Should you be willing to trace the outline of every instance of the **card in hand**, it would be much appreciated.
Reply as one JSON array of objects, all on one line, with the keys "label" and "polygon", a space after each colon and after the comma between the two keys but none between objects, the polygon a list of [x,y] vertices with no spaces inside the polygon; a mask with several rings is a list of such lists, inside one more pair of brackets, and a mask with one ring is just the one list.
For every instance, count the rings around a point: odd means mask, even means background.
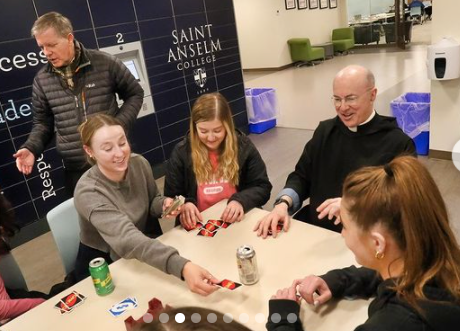
[{"label": "card in hand", "polygon": [[179,207],[185,203],[185,199],[183,196],[179,195],[178,197],[177,195],[169,207],[164,211],[163,212],[161,216],[163,218],[179,208]]},{"label": "card in hand", "polygon": [[[283,229],[283,222],[281,221],[279,221],[276,228],[277,233],[280,233]],[[269,228],[268,233],[268,235],[272,235],[272,231],[271,228]]]},{"label": "card in hand", "polygon": [[207,230],[202,228],[197,234],[198,236],[213,237],[214,237],[217,232],[218,231],[211,232]]},{"label": "card in hand", "polygon": [[239,287],[243,285],[240,283],[235,282],[227,279],[225,279],[220,282],[221,283],[216,284],[217,286],[231,290],[234,290]]}]

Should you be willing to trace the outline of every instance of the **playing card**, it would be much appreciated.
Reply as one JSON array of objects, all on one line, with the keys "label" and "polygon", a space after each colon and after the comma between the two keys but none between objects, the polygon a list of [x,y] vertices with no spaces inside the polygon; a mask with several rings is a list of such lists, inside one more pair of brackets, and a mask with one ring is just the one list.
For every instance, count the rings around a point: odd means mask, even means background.
[{"label": "playing card", "polygon": [[221,228],[225,228],[224,229],[229,227],[229,226],[233,224],[228,222],[223,222],[222,226],[221,227]]},{"label": "playing card", "polygon": [[197,234],[198,236],[213,237],[214,237],[217,232],[217,231],[212,232],[208,231],[205,229],[200,229],[200,230]]},{"label": "playing card", "polygon": [[205,229],[210,232],[216,231],[221,227],[219,227],[216,225],[209,222],[207,223],[203,226],[202,225],[202,229]]},{"label": "playing card", "polygon": [[225,279],[220,282],[221,283],[216,284],[217,286],[231,290],[234,290],[239,287],[243,285],[240,283],[235,282],[227,279]]},{"label": "playing card", "polygon": [[163,212],[161,216],[162,218],[166,216],[176,210],[182,205],[185,203],[185,199],[183,196],[179,195],[180,196],[176,196],[171,205]]},{"label": "playing card", "polygon": [[61,314],[70,313],[76,307],[83,303],[83,301],[87,298],[75,291],[73,291],[73,292],[66,296],[60,299],[60,300],[54,307],[60,310]]},{"label": "playing card", "polygon": [[183,227],[185,231],[189,232],[197,229],[201,229],[204,225],[204,223],[197,221],[195,227],[191,228],[187,228]]},{"label": "playing card", "polygon": [[111,315],[115,317],[122,315],[126,310],[134,309],[138,306],[137,301],[137,300],[138,299],[129,297],[125,299],[114,305],[108,310]]},{"label": "playing card", "polygon": [[[283,222],[279,221],[276,228],[277,233],[280,233],[283,229]],[[268,235],[272,235],[272,232],[271,227],[268,231]]]},{"label": "playing card", "polygon": [[208,220],[207,224],[212,224],[216,226],[220,227],[222,226],[224,222],[222,220],[218,220],[213,219],[209,220]]},{"label": "playing card", "polygon": [[221,228],[227,228],[233,223],[225,222],[221,219],[215,220],[217,219],[210,219],[212,220],[208,220],[207,224],[212,224],[217,226]]}]

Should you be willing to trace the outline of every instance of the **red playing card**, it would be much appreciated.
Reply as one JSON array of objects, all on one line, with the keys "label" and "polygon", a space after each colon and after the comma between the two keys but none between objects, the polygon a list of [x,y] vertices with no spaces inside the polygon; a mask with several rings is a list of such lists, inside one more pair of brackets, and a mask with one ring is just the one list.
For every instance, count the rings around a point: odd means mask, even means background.
[{"label": "red playing card", "polygon": [[217,220],[211,219],[213,220],[210,220],[206,223],[208,224],[212,224],[216,226],[220,227],[222,226],[224,222],[221,220]]},{"label": "red playing card", "polygon": [[234,290],[239,287],[243,285],[242,284],[226,279],[225,279],[220,282],[221,283],[216,284],[216,285],[230,290]]},{"label": "red playing card", "polygon": [[227,222],[223,222],[222,226],[220,227],[224,228],[228,228],[232,223]]},{"label": "red playing card", "polygon": [[[280,233],[283,229],[283,222],[279,221],[276,228],[277,233]],[[268,232],[268,235],[272,235],[272,232],[271,227]]]},{"label": "red playing card", "polygon": [[201,229],[197,234],[198,236],[213,237],[214,237],[217,232],[217,231],[212,232],[208,231],[205,229]]},{"label": "red playing card", "polygon": [[220,228],[214,224],[213,224],[209,222],[205,224],[202,228],[208,230],[206,231],[212,232]]},{"label": "red playing card", "polygon": [[69,312],[71,311],[82,302],[85,297],[80,295],[75,291],[62,298],[54,307],[60,309],[61,313]]},{"label": "red playing card", "polygon": [[185,231],[189,232],[196,229],[203,227],[204,224],[203,223],[198,221],[198,223],[197,221],[195,227],[189,228],[183,227]]}]

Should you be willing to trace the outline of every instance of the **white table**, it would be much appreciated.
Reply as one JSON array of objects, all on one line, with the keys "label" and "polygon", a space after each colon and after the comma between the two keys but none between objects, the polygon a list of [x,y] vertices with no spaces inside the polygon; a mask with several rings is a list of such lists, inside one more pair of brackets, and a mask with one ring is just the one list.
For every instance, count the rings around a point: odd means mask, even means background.
[{"label": "white table", "polygon": [[[235,224],[226,229],[221,229],[214,238],[197,236],[196,231],[188,233],[179,226],[160,237],[161,241],[178,249],[181,255],[206,268],[220,279],[226,278],[239,282],[236,260],[236,248],[243,244],[251,244],[255,248],[259,267],[260,281],[254,285],[241,287],[234,291],[222,289],[205,298],[189,291],[184,282],[135,260],[120,260],[112,264],[110,268],[116,287],[113,293],[104,297],[97,297],[90,278],[86,279],[60,294],[2,327],[2,331],[56,330],[63,331],[100,330],[125,331],[124,320],[131,315],[137,320],[146,312],[148,301],[154,297],[174,307],[195,305],[219,310],[224,313],[231,313],[237,321],[240,313],[247,313],[249,317],[248,327],[254,330],[265,330],[265,323],[257,323],[255,317],[258,312],[268,316],[268,300],[280,287],[288,287],[294,278],[300,278],[310,274],[322,274],[331,269],[345,267],[354,263],[354,257],[347,249],[339,234],[306,224],[294,221],[288,233],[283,233],[276,239],[260,239],[251,231],[257,221],[268,212],[260,209],[254,209],[246,215],[243,221]],[[316,310],[303,302],[301,316],[304,325],[308,331],[350,331],[367,319],[368,302],[364,300],[347,301],[343,300],[325,305]],[[67,294],[74,290],[87,296],[86,302],[69,314],[61,316],[58,310],[53,307],[62,296]],[[129,296],[137,297],[139,306],[114,319],[108,312],[109,307]],[[205,219],[218,219],[226,203],[222,202],[212,207],[203,213]]]}]

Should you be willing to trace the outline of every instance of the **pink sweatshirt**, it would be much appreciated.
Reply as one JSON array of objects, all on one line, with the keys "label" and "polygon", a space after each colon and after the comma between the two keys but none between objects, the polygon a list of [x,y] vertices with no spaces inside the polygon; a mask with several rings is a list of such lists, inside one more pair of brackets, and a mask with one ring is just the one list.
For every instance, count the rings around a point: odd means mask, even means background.
[{"label": "pink sweatshirt", "polygon": [[32,299],[10,299],[10,298],[5,288],[4,283],[2,278],[0,276],[0,321],[4,322],[4,320],[13,318],[18,316],[40,304],[46,300],[40,298]]}]

